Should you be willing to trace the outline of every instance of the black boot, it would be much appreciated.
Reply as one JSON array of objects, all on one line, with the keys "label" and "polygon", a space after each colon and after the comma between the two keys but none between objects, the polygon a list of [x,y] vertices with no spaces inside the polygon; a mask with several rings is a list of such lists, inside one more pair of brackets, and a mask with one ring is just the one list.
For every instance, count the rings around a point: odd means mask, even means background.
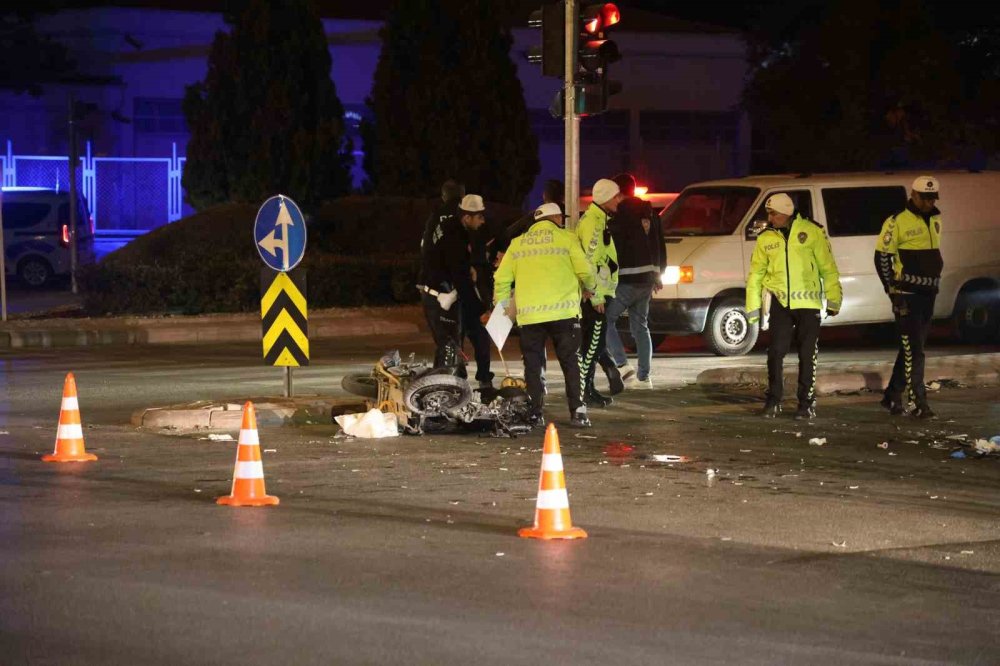
[{"label": "black boot", "polygon": [[585,408],[578,408],[575,412],[571,414],[570,425],[577,428],[590,428],[592,425]]},{"label": "black boot", "polygon": [[585,389],[584,400],[585,404],[589,407],[598,407],[603,408],[608,406],[613,403],[613,399],[598,392],[592,384]]},{"label": "black boot", "polygon": [[766,401],[764,406],[760,413],[761,416],[765,418],[776,418],[781,413],[782,409],[780,401],[769,397]]},{"label": "black boot", "polygon": [[912,413],[912,415],[920,419],[932,419],[936,418],[936,415],[926,402],[921,402],[916,405],[916,407]]},{"label": "black boot", "polygon": [[895,416],[901,415],[905,413],[905,410],[900,400],[894,399],[886,393],[880,402],[881,406],[889,411],[890,415]]},{"label": "black boot", "polygon": [[613,361],[608,362],[604,359],[600,359],[600,364],[608,379],[609,385],[609,391],[611,395],[616,395],[624,391],[625,385],[620,371]]},{"label": "black boot", "polygon": [[804,403],[800,402],[794,416],[795,420],[810,420],[816,416],[816,411],[813,403]]}]

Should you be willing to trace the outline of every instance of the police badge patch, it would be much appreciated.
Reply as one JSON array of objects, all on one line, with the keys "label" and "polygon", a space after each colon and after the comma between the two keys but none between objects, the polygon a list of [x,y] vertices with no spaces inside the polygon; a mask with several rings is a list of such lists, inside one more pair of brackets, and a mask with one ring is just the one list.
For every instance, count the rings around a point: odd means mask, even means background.
[{"label": "police badge patch", "polygon": [[882,241],[885,246],[889,246],[892,240],[892,232],[890,231],[886,231],[886,232],[883,236]]},{"label": "police badge patch", "polygon": [[806,233],[804,232],[800,232],[797,237],[800,243],[800,244],[804,244],[806,241],[808,237]]}]

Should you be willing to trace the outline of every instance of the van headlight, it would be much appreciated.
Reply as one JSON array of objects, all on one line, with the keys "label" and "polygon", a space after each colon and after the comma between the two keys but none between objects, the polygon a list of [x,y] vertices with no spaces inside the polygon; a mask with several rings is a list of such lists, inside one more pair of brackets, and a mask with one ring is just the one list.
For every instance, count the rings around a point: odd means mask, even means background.
[{"label": "van headlight", "polygon": [[684,266],[668,265],[661,276],[661,281],[663,285],[675,285],[679,283],[692,283],[694,275],[693,266]]}]

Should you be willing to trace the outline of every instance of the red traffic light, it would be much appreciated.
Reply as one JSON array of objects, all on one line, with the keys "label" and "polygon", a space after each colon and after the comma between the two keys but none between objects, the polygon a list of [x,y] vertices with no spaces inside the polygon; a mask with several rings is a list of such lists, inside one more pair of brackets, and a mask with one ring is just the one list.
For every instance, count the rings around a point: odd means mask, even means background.
[{"label": "red traffic light", "polygon": [[620,22],[621,16],[619,11],[616,5],[612,3],[606,3],[598,5],[591,5],[584,8],[582,12],[583,24],[583,31],[590,35],[597,35],[614,25]]},{"label": "red traffic light", "polygon": [[616,5],[612,3],[605,3],[601,9],[601,22],[604,29],[606,29],[620,22],[621,16],[619,11]]}]

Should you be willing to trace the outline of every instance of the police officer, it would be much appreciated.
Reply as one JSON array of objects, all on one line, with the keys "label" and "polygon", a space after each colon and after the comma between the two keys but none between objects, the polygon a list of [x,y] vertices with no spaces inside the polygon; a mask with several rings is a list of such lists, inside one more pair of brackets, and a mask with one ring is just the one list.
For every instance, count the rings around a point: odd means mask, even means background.
[{"label": "police officer", "polygon": [[593,266],[587,260],[575,236],[564,229],[564,214],[557,204],[546,202],[535,211],[535,223],[523,234],[512,241],[495,274],[495,301],[509,306],[514,282],[517,286],[513,296],[525,369],[525,378],[532,407],[532,422],[539,425],[543,423],[544,387],[542,368],[546,339],[551,338],[564,376],[571,423],[574,427],[590,427],[590,421],[582,397],[579,354],[581,337],[580,318],[581,283],[586,291],[594,291],[596,278]]},{"label": "police officer", "polygon": [[899,349],[889,384],[880,403],[894,415],[904,414],[903,394],[916,405],[912,415],[922,418],[933,418],[935,414],[928,405],[924,380],[925,345],[932,317],[943,265],[940,249],[941,217],[936,203],[939,198],[939,183],[933,176],[919,176],[913,183],[905,209],[885,221],[875,247],[875,265],[884,288],[892,302],[899,339]]},{"label": "police officer", "polygon": [[771,342],[768,351],[768,388],[762,416],[772,418],[780,413],[783,390],[783,360],[794,334],[799,342],[798,406],[795,419],[809,419],[815,417],[815,385],[822,298],[825,291],[827,316],[836,316],[841,308],[842,292],[838,271],[828,238],[820,225],[798,213],[791,198],[786,193],[778,193],[768,198],[765,205],[769,224],[758,236],[752,256],[746,291],[746,309],[750,323],[759,321],[765,292],[769,293]]},{"label": "police officer", "polygon": [[428,244],[430,238],[438,224],[448,218],[455,218],[458,213],[458,207],[461,200],[465,195],[465,188],[463,184],[453,179],[448,178],[441,186],[441,201],[434,207],[425,223],[421,243],[421,248]]},{"label": "police officer", "polygon": [[613,180],[599,179],[592,188],[593,201],[581,217],[576,232],[586,257],[593,265],[597,274],[596,292],[582,303],[583,329],[581,353],[584,399],[588,405],[604,407],[612,403],[612,398],[599,394],[594,385],[594,376],[598,362],[608,372],[609,382],[614,390],[616,383],[621,386],[621,379],[617,368],[605,348],[606,327],[605,320],[605,305],[614,298],[618,282],[617,251],[608,225],[609,219],[616,211],[623,197],[619,187]]},{"label": "police officer", "polygon": [[434,367],[457,367],[459,376],[465,376],[465,368],[460,356],[461,342],[461,306],[456,304],[460,299],[470,301],[476,298],[470,262],[469,232],[478,229],[485,221],[485,207],[480,195],[466,195],[461,199],[456,216],[442,216],[433,225],[422,243],[420,281],[417,285],[426,317],[436,345]]}]

